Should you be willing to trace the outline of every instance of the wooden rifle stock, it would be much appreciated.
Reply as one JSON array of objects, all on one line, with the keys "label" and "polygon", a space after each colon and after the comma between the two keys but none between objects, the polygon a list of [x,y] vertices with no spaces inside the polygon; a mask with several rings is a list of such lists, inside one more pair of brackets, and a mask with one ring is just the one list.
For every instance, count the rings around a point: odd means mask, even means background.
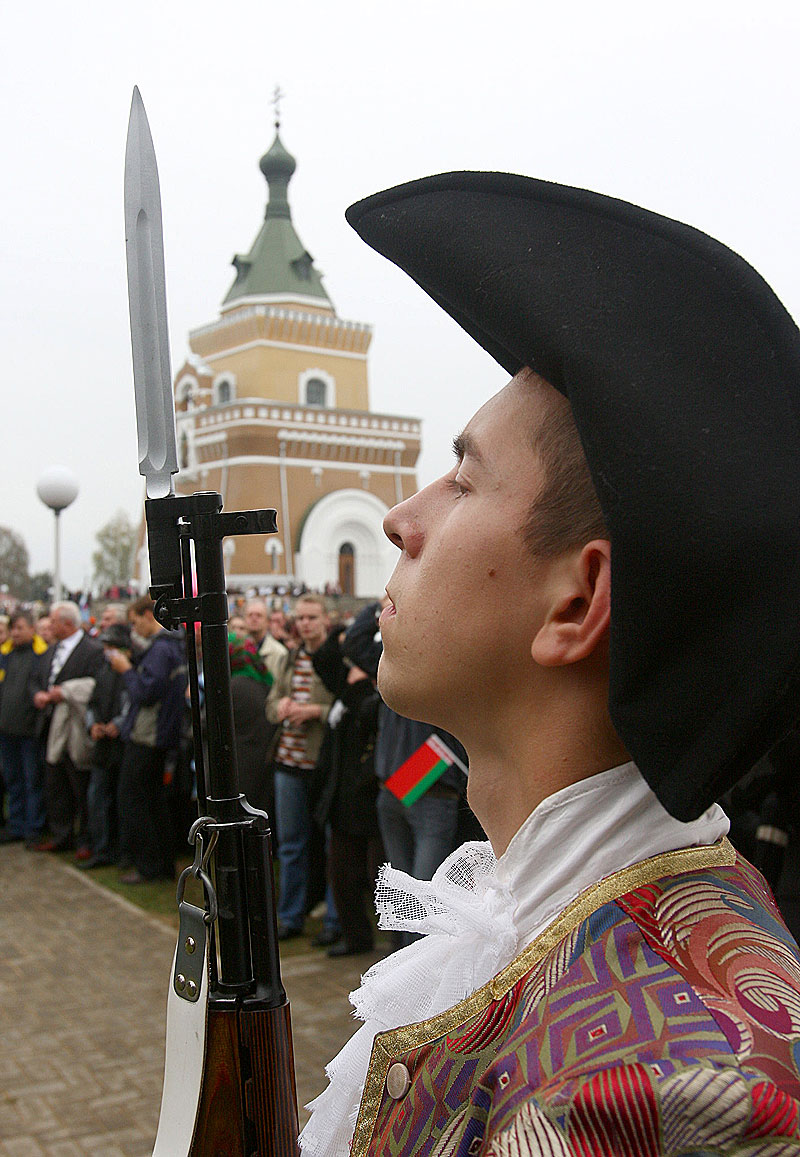
[{"label": "wooden rifle stock", "polygon": [[274,1009],[255,1011],[208,1009],[206,1056],[202,1092],[190,1157],[250,1157],[254,1155],[289,1154],[297,1150],[298,1127],[291,1030],[288,1002]]}]

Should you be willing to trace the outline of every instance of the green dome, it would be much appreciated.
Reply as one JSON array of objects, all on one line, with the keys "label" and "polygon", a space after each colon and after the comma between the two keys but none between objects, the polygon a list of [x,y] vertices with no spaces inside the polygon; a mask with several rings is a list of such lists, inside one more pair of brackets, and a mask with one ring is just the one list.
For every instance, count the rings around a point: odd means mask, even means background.
[{"label": "green dome", "polygon": [[296,170],[296,160],[283,145],[276,129],[276,136],[270,148],[261,158],[259,164],[260,169],[269,184],[275,179],[283,179],[287,184]]},{"label": "green dome", "polygon": [[296,168],[296,161],[281,142],[276,126],[276,134],[272,145],[260,160],[259,167],[268,183],[269,194],[264,221],[249,253],[245,255],[237,254],[233,260],[237,276],[224,300],[223,305],[244,297],[285,294],[292,297],[300,296],[319,299],[321,305],[331,306],[319,273],[293,227],[288,197],[288,184]]}]

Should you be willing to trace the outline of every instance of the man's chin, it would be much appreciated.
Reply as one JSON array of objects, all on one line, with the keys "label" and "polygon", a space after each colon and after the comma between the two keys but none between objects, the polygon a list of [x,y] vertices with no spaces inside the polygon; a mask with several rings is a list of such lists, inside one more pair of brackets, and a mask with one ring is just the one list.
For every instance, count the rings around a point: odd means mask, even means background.
[{"label": "man's chin", "polygon": [[398,714],[412,718],[408,714],[408,709],[413,698],[412,689],[409,685],[411,681],[407,675],[405,677],[397,671],[396,666],[387,656],[385,649],[379,661],[377,673],[377,684],[379,692],[385,704]]},{"label": "man's chin", "polygon": [[395,665],[387,659],[385,649],[378,664],[377,679],[377,686],[384,703],[397,714],[411,720],[431,723],[432,726],[446,726],[430,717],[435,713],[432,706],[421,692],[420,681],[411,673],[398,671]]}]

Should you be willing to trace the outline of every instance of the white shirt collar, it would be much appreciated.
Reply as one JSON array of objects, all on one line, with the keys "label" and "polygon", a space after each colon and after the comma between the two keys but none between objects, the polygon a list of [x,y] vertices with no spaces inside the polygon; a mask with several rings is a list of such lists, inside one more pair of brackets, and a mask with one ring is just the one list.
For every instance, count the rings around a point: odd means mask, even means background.
[{"label": "white shirt collar", "polygon": [[712,844],[728,832],[729,820],[716,803],[695,821],[685,823],[677,820],[665,810],[632,761],[580,781],[553,794],[540,803],[514,835],[505,853],[497,860],[496,873],[499,881],[510,889],[516,901],[514,919],[521,947],[530,942],[583,890],[614,872],[658,854],[692,846]]}]

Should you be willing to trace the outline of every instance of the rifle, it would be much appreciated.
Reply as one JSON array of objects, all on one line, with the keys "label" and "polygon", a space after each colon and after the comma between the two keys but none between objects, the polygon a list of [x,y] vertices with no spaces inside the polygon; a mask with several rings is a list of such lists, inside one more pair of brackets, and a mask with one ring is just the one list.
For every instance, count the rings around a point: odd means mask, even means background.
[{"label": "rifle", "polygon": [[[227,628],[228,611],[222,543],[225,536],[277,531],[275,509],[222,513],[223,497],[210,491],[176,496],[172,477],[178,467],[168,341],[159,180],[151,135],[140,93],[133,89],[125,165],[126,248],[140,470],[147,482],[146,516],[154,616],[166,628],[185,624],[199,812],[188,836],[196,854],[178,881],[179,932],[167,1002],[167,1056],[155,1157],[296,1157],[298,1128],[289,1004],[281,981],[269,823],[266,813],[253,809],[239,791],[234,740]],[[186,884],[193,876],[203,886],[204,906],[186,900]],[[205,694],[201,703],[194,625],[200,628]]]}]

